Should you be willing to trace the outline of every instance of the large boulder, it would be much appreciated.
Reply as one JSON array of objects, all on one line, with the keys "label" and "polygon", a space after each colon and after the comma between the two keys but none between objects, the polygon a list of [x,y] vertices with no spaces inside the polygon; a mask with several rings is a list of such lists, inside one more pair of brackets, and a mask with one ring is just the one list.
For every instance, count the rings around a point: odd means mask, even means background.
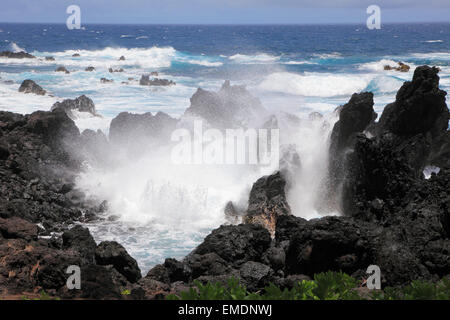
[{"label": "large boulder", "polygon": [[98,246],[95,253],[95,257],[97,264],[102,265],[111,265],[121,274],[129,281],[133,283],[138,281],[141,277],[141,273],[136,261],[136,260],[129,255],[124,247],[118,243],[114,241],[102,241]]},{"label": "large boulder", "polygon": [[[26,129],[30,132],[39,135],[43,137],[45,143],[57,149],[54,150],[63,151],[68,151],[64,148],[77,142],[80,135],[80,133],[75,123],[67,115],[63,110],[58,108],[51,112],[37,111],[31,114],[27,118]],[[62,154],[63,158],[67,158],[67,153]]]},{"label": "large boulder", "polygon": [[39,95],[45,95],[46,93],[46,91],[40,86],[33,81],[28,79],[23,81],[19,89],[19,92],[28,93],[33,93]]},{"label": "large boulder", "polygon": [[262,225],[274,236],[275,232],[276,219],[281,215],[287,215],[291,214],[290,206],[287,202],[285,192],[286,181],[282,176],[280,172],[276,172],[275,174],[258,179],[254,184],[250,192],[248,209],[244,218],[244,222]]},{"label": "large boulder", "polygon": [[373,255],[373,245],[369,233],[369,229],[356,222],[348,218],[326,217],[325,218],[312,220],[303,223],[299,223],[296,227],[291,229],[290,240],[286,255],[286,270],[288,274],[305,274],[311,277],[316,273],[332,270],[338,271],[341,270],[351,274],[361,269],[365,268],[374,260]]},{"label": "large boulder", "polygon": [[271,238],[269,232],[263,226],[248,224],[242,224],[235,226],[222,226],[212,231],[204,240],[193,252],[193,254],[202,255],[210,253],[214,253],[229,263],[234,266],[238,266],[248,261],[260,262],[263,254],[269,247],[271,242]]},{"label": "large boulder", "polygon": [[190,254],[185,258],[184,263],[190,267],[192,279],[195,279],[201,276],[214,276],[225,275],[232,271],[230,264],[223,259],[217,254],[213,252],[202,255],[196,254]]},{"label": "large boulder", "polygon": [[81,257],[84,259],[84,264],[90,264],[94,263],[95,259],[95,254],[97,245],[94,239],[87,228],[78,225],[67,231],[62,234],[62,248],[67,249],[69,248],[79,252]]},{"label": "large boulder", "polygon": [[38,233],[38,229],[36,225],[25,220],[17,217],[11,217],[13,218],[6,219],[0,218],[0,234],[3,238],[7,239],[14,238],[18,238],[28,240],[37,240]]}]

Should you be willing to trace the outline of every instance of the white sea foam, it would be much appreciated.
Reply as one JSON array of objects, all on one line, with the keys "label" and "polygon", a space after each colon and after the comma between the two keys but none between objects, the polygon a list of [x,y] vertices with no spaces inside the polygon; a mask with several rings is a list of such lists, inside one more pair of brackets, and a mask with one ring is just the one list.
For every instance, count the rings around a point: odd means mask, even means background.
[{"label": "white sea foam", "polygon": [[319,64],[318,63],[310,61],[286,61],[288,62],[283,62],[283,64],[292,65],[302,65],[306,64],[313,65]]},{"label": "white sea foam", "polygon": [[428,40],[424,42],[428,43],[441,43],[445,41],[442,40]]},{"label": "white sea foam", "polygon": [[312,55],[315,57],[321,59],[335,59],[342,58],[342,54],[338,52],[334,52],[332,53],[314,54]]},{"label": "white sea foam", "polygon": [[367,87],[373,77],[372,75],[348,74],[314,73],[297,74],[284,72],[278,72],[269,75],[260,83],[259,88],[264,90],[303,96],[318,97],[327,97],[334,96],[349,95],[362,90]]},{"label": "white sea foam", "polygon": [[252,64],[269,63],[273,63],[279,61],[280,57],[271,55],[265,53],[261,53],[261,54],[252,55],[236,54],[229,57],[227,58],[237,63],[246,64]]},{"label": "white sea foam", "polygon": [[13,52],[18,52],[25,51],[25,49],[24,49],[19,46],[14,42],[13,41],[10,45],[10,50]]}]

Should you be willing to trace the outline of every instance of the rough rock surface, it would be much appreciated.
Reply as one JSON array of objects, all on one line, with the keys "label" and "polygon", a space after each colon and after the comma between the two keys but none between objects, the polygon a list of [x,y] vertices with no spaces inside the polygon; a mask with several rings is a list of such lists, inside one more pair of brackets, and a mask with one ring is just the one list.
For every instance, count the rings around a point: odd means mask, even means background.
[{"label": "rough rock surface", "polygon": [[[372,124],[373,112],[370,94],[360,94],[352,98],[346,108],[341,109],[341,120],[333,139],[339,159],[344,162],[345,173],[341,177],[343,215],[307,220],[290,215],[284,193],[289,170],[261,178],[254,184],[249,200],[248,217],[275,217],[268,228],[259,223],[221,226],[210,233],[201,244],[182,260],[168,259],[153,268],[142,278],[135,260],[117,242],[104,242],[97,246],[88,230],[80,226],[68,227],[104,209],[106,204],[93,204],[85,199],[83,193],[74,188],[73,177],[89,149],[89,141],[103,141],[106,150],[111,146],[100,132],[88,131],[81,135],[72,120],[59,107],[50,113],[41,111],[25,116],[8,112],[0,113],[0,296],[44,289],[49,293],[65,298],[108,299],[163,299],[165,295],[188,290],[194,280],[224,282],[234,275],[252,291],[262,290],[269,281],[290,289],[296,281],[310,278],[316,273],[329,270],[341,270],[362,279],[369,264],[375,264],[381,267],[382,286],[407,284],[416,279],[437,280],[450,274],[450,170],[445,165],[448,161],[448,110],[445,104],[445,92],[439,90],[436,69],[422,66],[416,70],[412,82],[405,83],[398,93],[396,102],[384,111],[379,123]],[[114,119],[110,133],[111,143],[132,141],[132,135],[126,137],[127,131],[150,136],[166,135],[161,124],[164,120],[176,127],[177,121],[165,115],[132,115],[124,113]],[[68,290],[66,269],[70,265],[82,266],[82,290]],[[423,165],[439,163],[443,165],[438,173],[425,180],[421,173]],[[403,127],[404,121],[416,123],[414,128]],[[203,105],[200,109],[203,116],[208,108]],[[128,289],[131,294],[125,297],[121,292]]]},{"label": "rough rock surface", "polygon": [[450,113],[445,102],[445,98],[447,93],[439,88],[439,69],[435,67],[422,66],[415,69],[412,81],[405,82],[398,92],[394,103],[388,104],[385,108],[375,129],[375,134],[380,135],[387,133],[393,134],[394,142],[396,145],[396,149],[406,155],[407,161],[411,166],[419,171],[430,161],[430,153],[432,148],[435,144],[440,142],[442,135],[446,135],[450,117]]},{"label": "rough rock surface", "polygon": [[169,86],[177,84],[171,80],[165,79],[157,79],[159,78],[150,79],[150,76],[148,75],[142,75],[140,81],[139,80],[140,85],[145,86]]},{"label": "rough rock surface", "polygon": [[126,251],[124,247],[118,243],[114,241],[105,241],[100,243],[96,249],[95,253],[95,257],[96,261],[99,265],[111,265],[121,274],[129,281],[133,283],[137,281],[141,278],[141,273],[138,267],[136,260],[129,255]]},{"label": "rough rock surface", "polygon": [[0,57],[13,58],[17,59],[30,58],[36,58],[36,57],[30,54],[23,51],[19,52],[3,51],[1,52],[0,53]]},{"label": "rough rock surface", "polygon": [[126,112],[122,112],[114,118],[111,122],[109,134],[109,138],[112,144],[123,146],[130,150],[134,150],[142,153],[142,146],[150,147],[160,143],[161,141],[166,142],[170,141],[171,132],[176,128],[177,120],[163,112],[159,112],[154,115],[150,112],[142,114],[133,114]]},{"label": "rough rock surface", "polygon": [[211,92],[199,88],[194,95],[190,98],[191,105],[185,112],[185,116],[193,116],[200,117],[207,121],[210,125],[216,128],[224,128],[245,127],[252,118],[258,118],[266,114],[267,111],[262,106],[260,101],[249,93],[244,86],[230,85],[230,81],[226,81],[218,92]]},{"label": "rough rock surface", "polygon": [[290,206],[287,202],[285,192],[286,180],[282,177],[280,171],[272,175],[263,177],[255,182],[250,192],[248,209],[244,218],[244,222],[263,225],[274,237],[275,231],[275,227],[277,218],[282,215],[287,215],[291,214]]},{"label": "rough rock surface", "polygon": [[61,66],[59,67],[54,71],[57,72],[63,72],[67,74],[71,73],[63,66]]},{"label": "rough rock surface", "polygon": [[94,116],[97,116],[95,106],[92,100],[86,96],[83,95],[75,99],[67,99],[61,102],[57,102],[52,106],[51,110],[60,109],[67,113],[67,115],[72,119],[76,118],[73,112],[75,110],[79,112],[85,112],[89,113]]},{"label": "rough rock surface", "polygon": [[28,93],[33,93],[39,95],[44,95],[47,93],[46,92],[42,87],[37,84],[32,80],[24,80],[19,88],[19,92]]}]

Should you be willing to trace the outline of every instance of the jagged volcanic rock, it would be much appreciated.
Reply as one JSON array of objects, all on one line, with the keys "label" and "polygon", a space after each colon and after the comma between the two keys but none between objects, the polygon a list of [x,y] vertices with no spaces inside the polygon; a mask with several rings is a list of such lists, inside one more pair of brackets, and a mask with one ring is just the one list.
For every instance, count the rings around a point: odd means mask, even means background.
[{"label": "jagged volcanic rock", "polygon": [[185,112],[185,116],[195,116],[200,117],[207,121],[212,126],[218,128],[233,128],[242,126],[245,127],[251,119],[258,118],[268,113],[262,106],[260,101],[249,93],[244,86],[230,85],[230,81],[226,81],[218,92],[211,92],[199,88],[190,99],[191,105]]},{"label": "jagged volcanic rock", "polygon": [[24,80],[19,88],[19,92],[28,93],[33,93],[39,95],[44,95],[47,93],[46,92],[42,87],[37,84],[32,80]]},{"label": "jagged volcanic rock", "polygon": [[263,177],[255,182],[250,192],[248,208],[243,220],[248,223],[259,224],[264,226],[274,237],[276,221],[279,216],[291,214],[290,208],[287,202],[285,192],[286,180],[282,177],[280,171],[272,175]]},{"label": "jagged volcanic rock", "polygon": [[91,99],[84,95],[83,95],[75,99],[67,99],[61,102],[57,102],[52,106],[51,110],[53,111],[57,109],[60,109],[67,113],[67,115],[72,119],[76,118],[72,111],[85,112],[89,113],[94,116],[97,116],[95,105]]},{"label": "jagged volcanic rock", "polygon": [[0,53],[0,57],[13,58],[17,59],[30,58],[36,58],[36,57],[30,54],[23,51],[19,52],[3,51],[1,52]]},{"label": "jagged volcanic rock", "polygon": [[159,112],[154,115],[150,112],[142,114],[133,114],[126,112],[122,112],[114,118],[111,122],[109,134],[109,138],[112,144],[122,146],[137,153],[142,154],[143,147],[151,147],[155,145],[160,145],[161,142],[169,142],[170,140],[171,134],[176,127],[178,120],[175,119],[163,112]]}]

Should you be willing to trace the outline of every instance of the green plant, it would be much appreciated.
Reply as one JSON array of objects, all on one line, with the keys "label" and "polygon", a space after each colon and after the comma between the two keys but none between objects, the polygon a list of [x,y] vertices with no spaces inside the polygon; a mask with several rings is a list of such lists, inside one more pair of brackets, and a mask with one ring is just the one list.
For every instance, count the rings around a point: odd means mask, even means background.
[{"label": "green plant", "polygon": [[131,294],[130,290],[126,289],[125,289],[121,291],[121,295],[130,295]]},{"label": "green plant", "polygon": [[21,299],[24,300],[60,300],[60,298],[59,297],[55,297],[51,296],[43,290],[40,291],[40,296],[36,298],[30,298],[26,296],[21,296]]},{"label": "green plant", "polygon": [[[194,281],[194,286],[187,291],[182,293],[178,296],[173,294],[167,296],[166,299],[183,300],[356,300],[365,299],[355,290],[358,286],[358,281],[352,277],[342,272],[332,272],[330,271],[314,275],[314,280],[305,280],[297,282],[292,289],[285,288],[283,289],[270,282],[262,291],[251,293],[247,291],[246,287],[240,284],[238,279],[233,277],[228,280],[226,285],[216,282],[210,282],[203,284],[198,281]],[[369,294],[368,298],[375,300],[396,300],[403,299],[414,300],[435,299],[450,300],[450,278],[445,278],[437,283],[422,281],[414,281],[409,285],[402,288],[387,287],[380,291],[374,291]]]}]

